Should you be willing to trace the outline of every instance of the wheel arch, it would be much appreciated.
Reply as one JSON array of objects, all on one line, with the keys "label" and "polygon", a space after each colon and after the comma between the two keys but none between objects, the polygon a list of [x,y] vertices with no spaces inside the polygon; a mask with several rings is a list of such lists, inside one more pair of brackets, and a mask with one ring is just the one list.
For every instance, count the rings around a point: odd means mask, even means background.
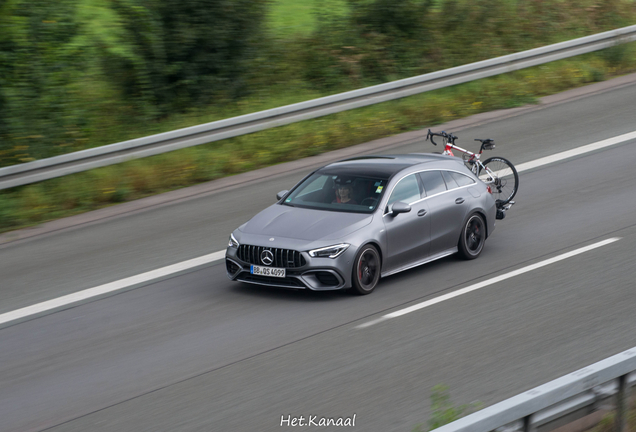
[{"label": "wheel arch", "polygon": [[484,228],[486,232],[485,240],[486,239],[488,239],[489,235],[488,220],[486,216],[486,212],[483,209],[479,208],[477,209],[473,209],[469,212],[467,214],[462,224],[462,229],[460,232],[460,239],[463,231],[463,228],[466,224],[469,219],[474,215],[477,214],[482,217],[482,218],[484,222]]},{"label": "wheel arch", "polygon": [[368,245],[371,245],[375,247],[378,252],[380,259],[380,272],[382,271],[382,267],[384,262],[383,255],[383,251],[381,247],[379,242],[375,240],[369,240],[363,243],[362,243],[358,250],[359,251],[363,248]]},{"label": "wheel arch", "polygon": [[468,221],[474,216],[477,215],[482,219],[485,233],[483,240],[484,243],[488,236],[488,225],[486,217],[484,216],[484,212],[479,209],[473,209],[467,216],[464,221],[462,225],[462,229],[458,241],[457,248],[460,256],[465,259],[470,260],[477,258],[481,254],[481,250],[483,250],[484,244],[482,244],[481,248],[477,254],[477,255],[467,252],[467,248],[465,244],[464,235],[464,230],[466,229]]},{"label": "wheel arch", "polygon": [[476,209],[468,214],[467,218],[465,219],[464,224],[467,222],[470,217],[474,214],[479,214],[482,218],[484,221],[484,226],[486,233],[485,239],[488,239],[490,233],[489,232],[488,223],[488,219],[484,211],[480,209]]},{"label": "wheel arch", "polygon": [[[371,239],[363,242],[361,244],[356,250],[355,257],[351,270],[351,288],[350,292],[357,295],[367,295],[374,291],[381,278],[382,260],[383,262],[381,249],[377,241]],[[363,253],[368,253],[365,251],[371,251],[373,248],[373,252],[367,252],[377,256],[380,262],[379,263],[379,268],[376,268],[371,280],[365,281],[360,281],[361,274],[358,278],[356,269],[358,264],[358,260],[362,258]],[[369,267],[365,267],[365,272],[367,272]],[[368,275],[370,273],[364,273]]]}]

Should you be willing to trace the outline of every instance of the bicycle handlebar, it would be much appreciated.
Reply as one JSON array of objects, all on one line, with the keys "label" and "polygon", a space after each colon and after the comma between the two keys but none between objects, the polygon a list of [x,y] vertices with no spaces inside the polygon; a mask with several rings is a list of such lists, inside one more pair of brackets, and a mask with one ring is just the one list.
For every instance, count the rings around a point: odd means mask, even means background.
[{"label": "bicycle handlebar", "polygon": [[431,142],[435,145],[437,145],[433,138],[434,136],[438,136],[443,138],[445,139],[452,144],[454,144],[456,139],[459,138],[451,133],[445,133],[447,132],[443,131],[440,133],[433,133],[429,128],[426,138],[426,142],[430,138]]}]

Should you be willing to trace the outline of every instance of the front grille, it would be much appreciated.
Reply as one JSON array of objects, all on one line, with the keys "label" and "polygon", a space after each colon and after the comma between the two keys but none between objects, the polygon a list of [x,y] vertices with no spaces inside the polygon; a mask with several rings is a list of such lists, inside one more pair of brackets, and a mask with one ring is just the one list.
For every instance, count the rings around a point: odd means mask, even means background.
[{"label": "front grille", "polygon": [[240,245],[237,252],[237,257],[241,260],[248,263],[256,265],[263,265],[260,258],[261,254],[264,250],[270,250],[274,257],[274,261],[268,266],[282,268],[295,268],[304,266],[306,263],[305,259],[300,252],[293,250],[247,245]]},{"label": "front grille", "polygon": [[305,288],[304,284],[295,278],[280,278],[264,276],[257,275],[253,275],[249,273],[243,272],[237,278],[238,281],[249,282],[268,285],[282,286],[296,288]]}]

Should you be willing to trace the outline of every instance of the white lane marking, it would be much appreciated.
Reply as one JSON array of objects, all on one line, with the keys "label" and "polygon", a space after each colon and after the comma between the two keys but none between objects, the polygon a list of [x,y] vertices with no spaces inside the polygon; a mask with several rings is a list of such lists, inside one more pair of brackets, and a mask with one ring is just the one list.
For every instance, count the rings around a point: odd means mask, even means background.
[{"label": "white lane marking", "polygon": [[[518,173],[574,157],[618,144],[631,140],[636,139],[636,131],[618,136],[580,147],[524,163],[515,166]],[[504,177],[513,173],[509,168],[494,172],[499,177]],[[479,177],[482,181],[486,181],[488,175],[483,174]]]},{"label": "white lane marking", "polygon": [[407,314],[433,305],[462,295],[502,281],[560,261],[575,256],[620,240],[620,237],[614,237],[557,256],[513,271],[478,283],[426,301],[392,312],[374,320],[356,326],[356,328],[365,328],[386,320],[402,316]]},{"label": "white lane marking", "polygon": [[580,147],[538,159],[515,166],[518,172],[520,172],[577,156],[604,148],[631,140],[636,139],[636,131],[618,136]]},{"label": "white lane marking", "polygon": [[135,287],[170,276],[223,259],[225,255],[225,251],[217,252],[154,270],[78,292],[33,305],[9,312],[0,315],[0,327],[4,324],[32,316],[38,316],[51,311],[63,309],[64,307],[97,297],[102,296],[126,289]]},{"label": "white lane marking", "polygon": [[[41,315],[48,311],[60,310],[72,304],[120,290],[131,289],[135,286],[163,277],[202,265],[211,263],[224,258],[225,251],[223,250],[197,258],[117,281],[34,305],[0,315],[0,328],[11,321],[22,320],[32,315]],[[518,172],[524,171],[617,144],[636,138],[636,131],[632,132],[546,157],[525,163],[516,166]]]}]

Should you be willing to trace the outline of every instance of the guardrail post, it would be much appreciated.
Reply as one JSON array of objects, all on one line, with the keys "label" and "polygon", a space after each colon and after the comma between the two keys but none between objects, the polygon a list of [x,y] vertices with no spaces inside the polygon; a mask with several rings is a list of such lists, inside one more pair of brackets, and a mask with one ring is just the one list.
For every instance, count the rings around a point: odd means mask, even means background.
[{"label": "guardrail post", "polygon": [[531,425],[531,421],[532,415],[529,415],[523,418],[523,424],[522,431],[525,432],[532,432]]},{"label": "guardrail post", "polygon": [[626,422],[627,400],[628,399],[627,388],[627,380],[628,374],[618,377],[618,390],[616,398],[616,414],[614,426],[615,426],[615,432],[625,432]]}]

